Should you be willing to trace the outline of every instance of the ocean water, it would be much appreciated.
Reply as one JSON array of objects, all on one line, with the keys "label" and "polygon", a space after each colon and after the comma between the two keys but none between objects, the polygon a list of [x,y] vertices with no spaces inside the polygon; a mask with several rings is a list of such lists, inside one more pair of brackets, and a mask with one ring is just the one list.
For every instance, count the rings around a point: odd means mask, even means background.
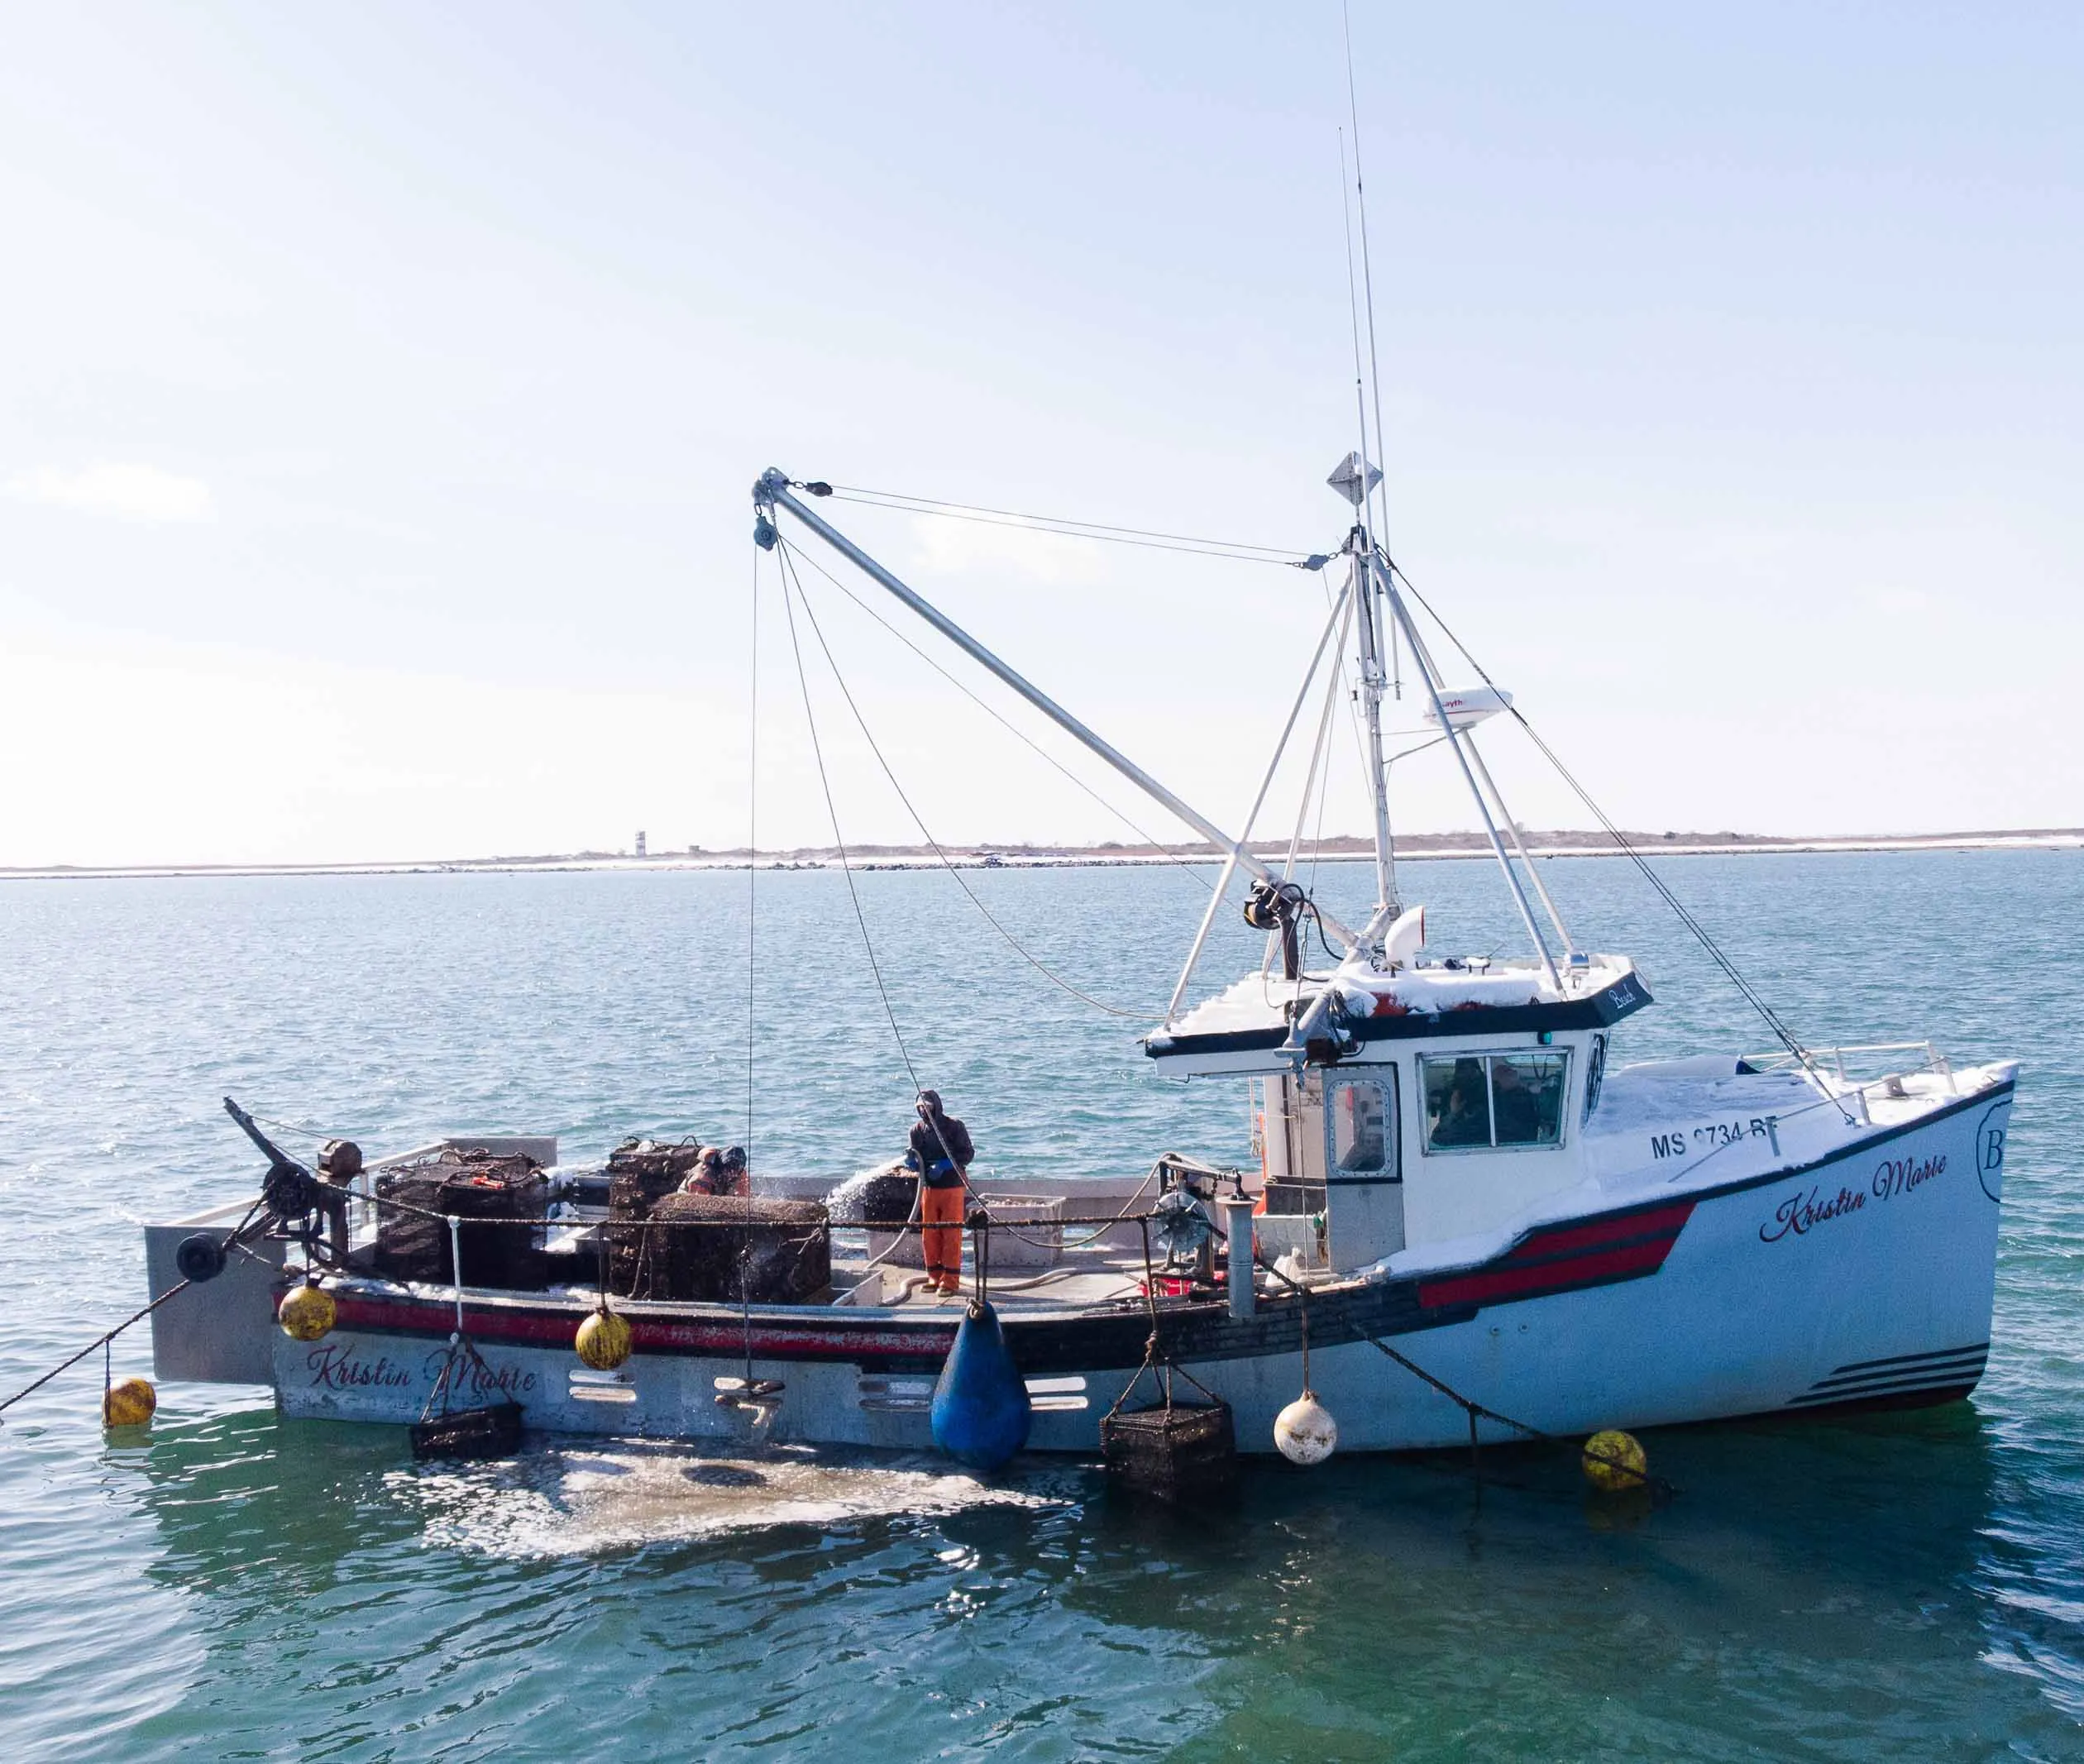
[{"label": "ocean water", "polygon": [[[1236,1508],[1214,1517],[1156,1514],[1110,1497],[1087,1465],[1037,1461],[988,1486],[922,1461],[541,1441],[512,1464],[422,1469],[396,1430],[280,1421],[258,1391],[170,1386],[151,1429],[104,1437],[91,1361],[9,1411],[0,1430],[0,1760],[540,1760],[753,1757],[1264,1759],[2084,1759],[2084,1207],[2077,1189],[2084,853],[2010,852],[1668,859],[1664,872],[1811,1041],[1933,1039],[1957,1059],[2020,1058],[1991,1372],[1971,1404],[1843,1424],[1720,1426],[1650,1435],[1649,1449],[1680,1494],[1651,1513],[1588,1504],[1562,1453],[1494,1453],[1480,1488],[1454,1465],[1340,1458],[1312,1473],[1255,1463]],[[842,877],[825,871],[761,875],[749,987],[743,874],[433,875],[0,884],[0,1396],[144,1301],[138,1221],[248,1196],[260,1165],[218,1106],[227,1092],[260,1114],[391,1150],[454,1129],[557,1131],[572,1160],[643,1131],[749,1140],[759,1166],[844,1174],[900,1145],[913,1071],[947,1093],[994,1174],[1137,1170],[1167,1148],[1241,1159],[1246,1122],[1235,1087],[1155,1078],[1134,1044],[1138,1020],[1105,1016],[1044,980],[939,874],[880,872],[858,879],[902,1052],[868,973]],[[1197,875],[1167,868],[991,872],[975,886],[1037,957],[1093,996],[1146,1013],[1161,1006],[1206,893]],[[1543,872],[1584,942],[1637,955],[1661,1002],[1624,1028],[1623,1058],[1771,1041],[1625,864],[1556,859]],[[1403,892],[1429,904],[1436,952],[1513,947],[1509,911],[1488,864],[1409,864]],[[1245,932],[1226,918],[1208,985],[1254,958]],[[150,1370],[141,1329],[117,1344],[116,1375]],[[1335,906],[1366,887],[1350,865],[1319,877]]]}]

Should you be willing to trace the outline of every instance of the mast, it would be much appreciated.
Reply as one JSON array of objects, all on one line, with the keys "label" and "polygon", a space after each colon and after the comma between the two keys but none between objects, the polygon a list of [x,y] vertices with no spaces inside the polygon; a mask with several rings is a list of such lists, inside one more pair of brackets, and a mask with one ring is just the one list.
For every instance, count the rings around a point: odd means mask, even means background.
[{"label": "mast", "polygon": [[1389,679],[1384,661],[1385,625],[1376,579],[1369,564],[1375,548],[1365,522],[1368,499],[1384,476],[1358,449],[1347,456],[1327,478],[1327,483],[1353,504],[1356,519],[1345,543],[1351,571],[1349,591],[1355,607],[1360,700],[1377,878],[1377,901],[1369,924],[1361,935],[1363,946],[1379,947],[1383,930],[1398,914],[1387,790],[1387,777],[1380,723],[1380,702]]},{"label": "mast", "polygon": [[1401,909],[1398,901],[1379,707],[1388,679],[1384,662],[1382,608],[1368,564],[1373,547],[1365,525],[1356,523],[1346,542],[1351,565],[1351,594],[1357,609],[1360,675],[1360,693],[1364,721],[1377,877],[1374,931],[1396,917]]}]

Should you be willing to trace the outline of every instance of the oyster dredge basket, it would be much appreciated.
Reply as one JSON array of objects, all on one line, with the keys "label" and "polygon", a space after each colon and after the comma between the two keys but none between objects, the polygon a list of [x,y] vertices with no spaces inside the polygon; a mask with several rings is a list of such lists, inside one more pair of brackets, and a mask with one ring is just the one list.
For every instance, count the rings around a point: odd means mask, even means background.
[{"label": "oyster dredge basket", "polygon": [[415,1459],[506,1457],[517,1453],[521,1439],[523,1408],[509,1398],[464,1407],[455,1406],[461,1390],[466,1363],[486,1384],[497,1389],[496,1377],[468,1337],[459,1333],[452,1342],[441,1371],[418,1420],[409,1428]]},{"label": "oyster dredge basket", "polygon": [[1178,1502],[1226,1493],[1234,1487],[1238,1475],[1233,1414],[1228,1403],[1219,1399],[1204,1403],[1159,1403],[1134,1410],[1116,1411],[1102,1419],[1099,1432],[1107,1473],[1123,1485],[1165,1501]]}]

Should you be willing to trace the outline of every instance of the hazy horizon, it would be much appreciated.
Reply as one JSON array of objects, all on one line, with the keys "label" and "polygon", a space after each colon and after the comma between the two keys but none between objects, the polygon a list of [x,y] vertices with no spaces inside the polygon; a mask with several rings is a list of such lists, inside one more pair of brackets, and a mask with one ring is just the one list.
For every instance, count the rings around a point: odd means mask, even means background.
[{"label": "hazy horizon", "polygon": [[[0,866],[0,877],[122,874],[184,875],[218,872],[407,871],[433,868],[495,871],[512,866],[591,867],[623,863],[743,868],[747,861],[839,860],[839,849],[829,843],[793,846],[667,848],[651,844],[640,857],[631,846],[551,852],[387,853],[335,858],[319,857],[271,864],[237,859],[216,861],[144,860],[122,864],[51,863]],[[1876,853],[1955,840],[1962,849],[1986,841],[2048,842],[2037,849],[2062,849],[2084,836],[2084,828],[1935,829],[1919,833],[1881,834],[1857,830],[1801,835],[1725,831],[1622,829],[1622,837],[1643,855],[1685,854],[1711,849],[1794,854],[1834,845]],[[934,868],[942,855],[958,863],[991,853],[1072,862],[1114,855],[1140,863],[1178,861],[1216,868],[1221,849],[1184,840],[1159,849],[1117,839],[1082,844],[948,839],[939,844],[849,843],[845,852],[857,868],[900,862],[907,868]],[[1395,842],[1398,861],[1492,857],[1483,831],[1470,829],[1403,835]],[[1623,849],[1598,829],[1521,829],[1533,856],[1623,856]],[[1369,835],[1330,834],[1304,839],[1298,851],[1313,863],[1369,863],[1374,849]],[[1285,849],[1285,842],[1255,837],[1251,845],[1262,854]]]}]

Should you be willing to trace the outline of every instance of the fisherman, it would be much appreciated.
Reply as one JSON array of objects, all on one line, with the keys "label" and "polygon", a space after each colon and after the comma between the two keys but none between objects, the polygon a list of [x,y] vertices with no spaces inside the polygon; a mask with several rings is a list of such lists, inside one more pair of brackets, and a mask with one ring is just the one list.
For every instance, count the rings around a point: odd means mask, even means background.
[{"label": "fisherman", "polygon": [[731,1193],[730,1178],[725,1169],[724,1152],[714,1145],[705,1145],[699,1150],[694,1169],[681,1184],[680,1193],[689,1194],[720,1195]]},{"label": "fisherman", "polygon": [[1541,1138],[1539,1104],[1535,1092],[1527,1086],[1518,1067],[1509,1059],[1500,1058],[1492,1060],[1493,1107],[1497,1144],[1500,1145],[1535,1144]]},{"label": "fisherman", "polygon": [[721,1168],[727,1186],[721,1191],[735,1197],[744,1198],[751,1193],[748,1154],[744,1148],[734,1145],[726,1149],[722,1154]]},{"label": "fisherman", "polygon": [[1482,1061],[1465,1057],[1455,1060],[1444,1106],[1434,1125],[1432,1143],[1435,1147],[1460,1147],[1489,1145],[1492,1137],[1485,1100]]},{"label": "fisherman", "polygon": [[929,1284],[944,1295],[959,1293],[967,1169],[973,1158],[973,1143],[962,1120],[947,1115],[937,1092],[925,1088],[919,1092],[915,1111],[919,1118],[911,1128],[906,1168],[917,1171],[920,1180],[920,1204],[925,1264]]}]

